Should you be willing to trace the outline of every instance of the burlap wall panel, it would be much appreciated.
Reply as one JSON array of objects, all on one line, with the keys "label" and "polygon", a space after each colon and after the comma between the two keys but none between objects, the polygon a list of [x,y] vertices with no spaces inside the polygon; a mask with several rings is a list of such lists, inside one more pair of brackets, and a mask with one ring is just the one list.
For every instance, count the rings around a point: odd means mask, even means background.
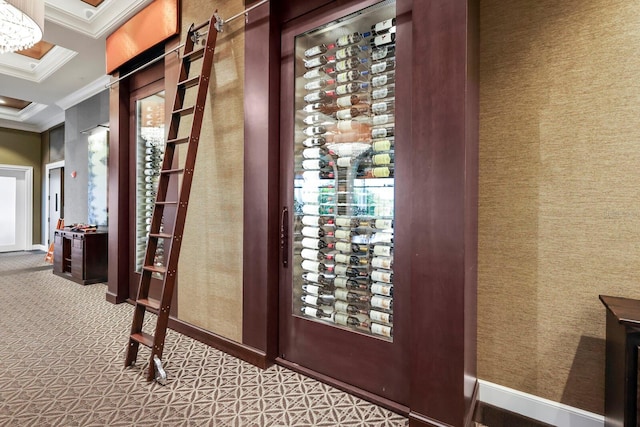
[{"label": "burlap wall panel", "polygon": [[603,413],[605,312],[597,296],[603,294],[640,298],[640,54],[640,2],[616,0],[515,1],[481,0],[479,263],[478,322],[478,366],[479,378],[598,413]]},{"label": "burlap wall panel", "polygon": [[[195,170],[178,273],[178,318],[192,324],[238,342],[242,342],[242,300],[243,210],[244,112],[243,108],[244,50],[244,21],[241,17],[225,25],[224,32],[219,34]],[[205,21],[216,8],[222,18],[228,18],[244,9],[243,0],[211,1],[200,1],[191,0],[182,2],[182,35],[192,22],[199,23]]]}]

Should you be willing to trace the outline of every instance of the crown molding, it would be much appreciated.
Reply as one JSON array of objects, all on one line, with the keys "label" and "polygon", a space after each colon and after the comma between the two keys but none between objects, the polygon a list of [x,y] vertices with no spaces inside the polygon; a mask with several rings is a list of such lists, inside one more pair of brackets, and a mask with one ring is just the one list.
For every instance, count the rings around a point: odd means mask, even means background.
[{"label": "crown molding", "polygon": [[85,100],[107,89],[106,86],[110,81],[110,76],[104,75],[75,92],[59,100],[55,104],[64,110],[76,105]]},{"label": "crown molding", "polygon": [[151,2],[153,0],[133,0],[129,1],[115,0],[107,0],[101,4],[98,8],[94,8],[88,5],[84,7],[82,2],[65,0],[47,0],[45,3],[45,16],[46,20],[96,39],[97,39],[109,33],[122,23],[123,17],[127,17],[136,13]]},{"label": "crown molding", "polygon": [[71,59],[77,55],[76,51],[70,50],[60,46],[55,46],[40,60],[38,60],[14,53],[7,53],[0,57],[0,73],[6,75],[38,83],[43,81],[58,70]]}]

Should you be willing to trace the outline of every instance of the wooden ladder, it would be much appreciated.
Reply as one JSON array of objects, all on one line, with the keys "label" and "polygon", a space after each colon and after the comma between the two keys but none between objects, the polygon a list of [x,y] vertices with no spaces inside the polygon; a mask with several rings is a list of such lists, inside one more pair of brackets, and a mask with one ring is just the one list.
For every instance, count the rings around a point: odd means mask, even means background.
[{"label": "wooden ladder", "polygon": [[[54,242],[51,242],[47,253],[45,256],[45,262],[49,263],[53,263],[54,247]],[[59,219],[57,220],[56,229],[59,230],[63,228],[64,228],[64,221],[63,219]]]},{"label": "wooden ladder", "polygon": [[[135,364],[140,344],[149,347],[151,351],[147,377],[149,381],[154,379],[161,384],[165,384],[166,376],[161,362],[176,278],[176,274],[193,174],[212,67],[217,34],[217,15],[215,12],[211,19],[197,26],[192,25],[188,31],[182,55],[177,87],[165,149],[164,157],[160,172],[158,187],[138,290],[126,358],[125,367]],[[149,298],[149,292],[151,280],[153,274],[162,276],[162,286],[160,300]],[[147,311],[158,313],[154,335],[143,332],[144,316]],[[182,184],[175,200],[167,200],[170,178],[176,179],[182,174]],[[188,137],[178,137],[181,117],[192,115],[191,129]],[[173,232],[163,231],[165,207],[174,208]],[[184,143],[187,149],[183,168],[175,168],[174,163],[177,147]],[[187,107],[183,106],[188,88],[197,91],[195,105]],[[155,261],[160,241],[164,241],[164,262],[158,266]],[[192,62],[202,60],[200,74],[193,77],[189,76]],[[196,48],[202,37],[207,37],[203,47]]]}]

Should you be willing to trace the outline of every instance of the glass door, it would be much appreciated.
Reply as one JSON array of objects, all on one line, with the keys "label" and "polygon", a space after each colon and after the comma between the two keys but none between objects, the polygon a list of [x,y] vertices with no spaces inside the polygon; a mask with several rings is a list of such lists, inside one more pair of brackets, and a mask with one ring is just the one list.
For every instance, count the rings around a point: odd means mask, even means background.
[{"label": "glass door", "polygon": [[283,270],[281,288],[287,302],[281,309],[281,358],[399,402],[403,401],[406,385],[400,348],[402,344],[395,345],[397,328],[395,317],[394,291],[395,131],[396,28],[395,1],[388,1],[368,2],[371,6],[358,10],[354,6],[341,12],[332,10],[298,26],[294,25],[283,33],[283,58],[292,58],[283,62],[282,158],[287,164],[286,198],[290,261]]}]

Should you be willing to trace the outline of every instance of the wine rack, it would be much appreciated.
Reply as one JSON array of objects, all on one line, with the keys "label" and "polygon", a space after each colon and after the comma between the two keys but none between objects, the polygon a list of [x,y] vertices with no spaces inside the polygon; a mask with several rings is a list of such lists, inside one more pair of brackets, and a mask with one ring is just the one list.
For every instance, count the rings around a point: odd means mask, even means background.
[{"label": "wine rack", "polygon": [[[136,271],[140,273],[144,262],[145,253],[157,191],[160,172],[164,155],[164,142],[165,138],[164,121],[164,91],[146,98],[137,101],[137,148],[136,158],[137,162],[136,175],[136,192],[137,196],[136,207],[136,244],[135,249]],[[163,251],[161,239],[157,253],[156,265],[163,265],[164,261],[162,257]]]},{"label": "wine rack", "polygon": [[393,267],[394,243],[395,55],[395,2],[386,1],[334,22],[295,37],[295,90],[296,98],[294,188],[294,251],[293,310],[295,315],[387,340],[393,340]]}]

